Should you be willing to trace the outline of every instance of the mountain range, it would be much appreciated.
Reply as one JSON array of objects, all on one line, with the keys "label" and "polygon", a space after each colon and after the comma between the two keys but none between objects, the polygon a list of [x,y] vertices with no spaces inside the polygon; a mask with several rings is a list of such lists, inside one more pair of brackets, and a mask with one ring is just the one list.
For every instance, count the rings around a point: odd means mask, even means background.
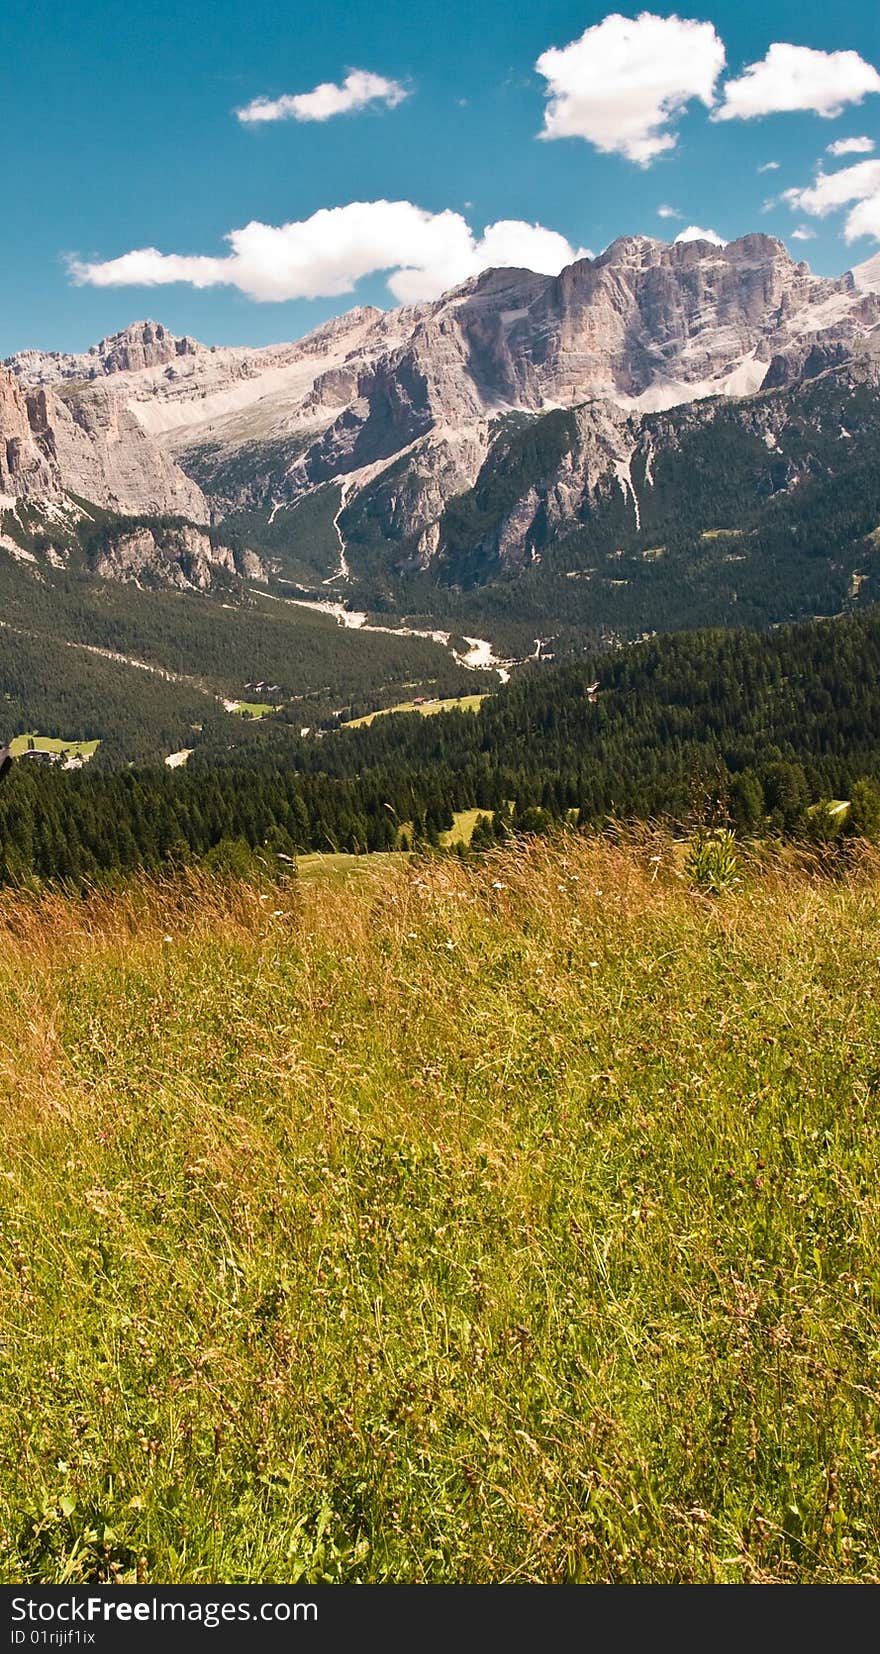
[{"label": "mountain range", "polygon": [[297,729],[423,696],[446,697],[483,690],[532,663],[684,628],[742,625],[757,629],[858,608],[880,597],[880,255],[836,279],[817,277],[770,236],[751,235],[724,246],[629,237],[551,277],[515,269],[490,269],[431,303],[385,311],[359,306],[295,342],[260,348],[208,346],[143,320],[78,355],[26,350],[0,367],[0,683],[10,727],[101,741],[106,762],[204,744],[229,749],[229,709],[252,704]]},{"label": "mountain range", "polygon": [[[318,496],[324,502],[321,574],[359,575],[366,570],[357,548],[365,532],[390,548],[386,563],[393,572],[433,568],[451,584],[530,564],[546,543],[589,516],[590,504],[617,491],[639,528],[642,504],[633,469],[640,464],[648,487],[664,425],[652,415],[717,398],[747,402],[761,393],[790,389],[857,358],[862,381],[874,379],[872,343],[880,338],[880,255],[837,279],[817,277],[773,238],[755,233],[722,247],[700,241],[670,245],[643,237],[621,237],[596,259],[581,259],[554,278],[514,269],[488,270],[431,303],[386,312],[359,306],[292,344],[255,348],[205,346],[145,320],[77,355],[29,350],[7,359],[0,376],[0,505],[4,540],[18,545],[15,522],[22,505],[43,518],[58,559],[92,506],[123,517],[180,519],[215,531],[244,513],[246,548],[271,566],[274,552],[295,551],[303,535],[299,507]],[[508,510],[462,549],[456,503],[506,468],[519,466],[521,487],[506,487]],[[178,549],[146,543],[143,534],[104,569],[137,576],[146,560],[183,568]],[[536,453],[537,475],[522,465],[523,430]],[[203,584],[211,561],[209,552],[193,563]],[[771,420],[763,434],[770,452],[778,439]],[[314,539],[314,510],[307,513],[305,537]],[[219,567],[231,567],[235,558],[223,547]]]}]

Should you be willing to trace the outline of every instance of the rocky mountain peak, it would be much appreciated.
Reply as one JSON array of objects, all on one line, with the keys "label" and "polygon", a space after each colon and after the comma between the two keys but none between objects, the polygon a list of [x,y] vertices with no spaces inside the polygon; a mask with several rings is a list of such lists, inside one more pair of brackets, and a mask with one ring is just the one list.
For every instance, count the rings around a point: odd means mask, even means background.
[{"label": "rocky mountain peak", "polygon": [[663,241],[643,235],[624,235],[617,238],[593,261],[580,261],[581,265],[588,263],[594,268],[615,267],[625,267],[640,268],[660,262],[662,254],[671,251]]},{"label": "rocky mountain peak", "polygon": [[27,385],[59,385],[67,382],[92,381],[123,372],[136,372],[174,362],[182,358],[196,356],[206,351],[206,347],[189,337],[177,337],[160,323],[143,319],[91,346],[85,353],[65,353],[27,350],[8,358],[4,365]]},{"label": "rocky mountain peak", "polygon": [[94,359],[97,371],[104,374],[136,371],[145,368],[163,365],[182,356],[195,355],[205,348],[188,336],[177,337],[160,323],[149,320],[143,320],[131,324],[121,331],[102,340],[90,349],[88,356]]},{"label": "rocky mountain peak", "polygon": [[793,270],[799,267],[782,241],[768,234],[758,232],[754,232],[727,243],[723,249],[716,249],[717,253],[733,264],[779,264]]}]

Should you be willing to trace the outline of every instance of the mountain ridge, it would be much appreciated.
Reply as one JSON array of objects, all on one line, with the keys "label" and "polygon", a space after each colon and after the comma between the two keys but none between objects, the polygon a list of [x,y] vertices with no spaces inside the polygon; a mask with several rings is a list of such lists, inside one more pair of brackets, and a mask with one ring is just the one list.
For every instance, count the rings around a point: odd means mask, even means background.
[{"label": "mountain ridge", "polygon": [[[0,371],[0,501],[8,514],[22,501],[65,509],[71,496],[123,515],[179,517],[206,528],[245,511],[258,554],[278,515],[331,488],[339,492],[333,532],[344,536],[346,515],[374,501],[377,532],[401,548],[398,570],[441,567],[447,511],[476,486],[512,420],[538,421],[562,410],[575,418],[580,456],[578,477],[530,478],[495,548],[503,565],[515,569],[529,563],[530,510],[556,486],[556,519],[576,518],[606,478],[635,503],[631,472],[649,417],[668,409],[798,384],[858,354],[880,330],[880,255],[838,278],[817,277],[776,239],[756,232],[720,247],[706,241],[668,242],[644,236],[621,236],[595,258],[580,259],[553,277],[515,269],[488,269],[430,303],[385,311],[359,305],[290,343],[257,347],[208,346],[145,319],[77,354],[29,351],[9,358]],[[341,539],[336,579],[357,577]]]}]

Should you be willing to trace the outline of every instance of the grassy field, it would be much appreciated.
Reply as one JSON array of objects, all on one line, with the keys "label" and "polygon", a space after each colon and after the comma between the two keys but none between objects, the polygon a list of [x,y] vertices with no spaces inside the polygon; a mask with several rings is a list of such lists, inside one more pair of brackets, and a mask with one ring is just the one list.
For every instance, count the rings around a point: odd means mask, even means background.
[{"label": "grassy field", "polygon": [[278,711],[279,707],[271,703],[261,702],[231,701],[225,704],[228,710],[243,716],[257,719],[269,716]]},{"label": "grassy field", "polygon": [[453,812],[453,827],[440,834],[440,841],[442,846],[447,848],[458,844],[469,845],[477,822],[482,817],[493,813],[474,809]]},{"label": "grassy field", "polygon": [[397,704],[349,721],[345,726],[349,728],[368,726],[377,718],[397,713],[416,712],[426,716],[454,710],[467,711],[477,711],[482,703],[487,698],[485,694],[475,694],[458,697],[417,702],[411,701]]},{"label": "grassy field", "polygon": [[405,853],[394,852],[360,855],[344,852],[307,854],[297,859],[297,870],[300,881],[319,885],[323,890],[329,886],[348,885],[352,879],[383,885],[391,869],[398,868],[409,859]]},{"label": "grassy field", "polygon": [[87,759],[92,757],[100,744],[99,740],[83,741],[71,741],[34,733],[16,736],[10,743],[10,749],[14,757],[18,757],[29,749],[32,741],[34,750],[55,753],[62,753]]},{"label": "grassy field", "polygon": [[289,884],[216,883],[196,875],[88,899],[5,895],[0,902],[2,1156],[0,1160],[0,1574],[4,1581],[880,1581],[880,1248],[880,863],[866,861],[837,882],[797,865],[746,872],[741,888],[715,901],[689,891],[663,839],[622,847],[573,839],[461,861],[382,858],[380,878],[317,869]]}]

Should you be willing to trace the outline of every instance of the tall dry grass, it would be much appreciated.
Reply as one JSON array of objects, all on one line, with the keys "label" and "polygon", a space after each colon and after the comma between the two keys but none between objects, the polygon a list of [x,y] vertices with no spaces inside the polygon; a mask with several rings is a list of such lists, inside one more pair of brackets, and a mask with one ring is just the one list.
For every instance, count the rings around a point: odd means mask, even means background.
[{"label": "tall dry grass", "polygon": [[880,866],[867,852],[839,878],[805,857],[745,864],[740,887],[715,900],[689,889],[679,845],[648,834],[532,843],[470,861],[371,859],[359,879],[250,884],[186,874],[79,899],[6,895],[0,905],[0,981],[7,1035],[0,1059],[3,1159],[0,1181],[0,1552],[4,1579],[790,1580],[878,1578],[877,1306]]}]

